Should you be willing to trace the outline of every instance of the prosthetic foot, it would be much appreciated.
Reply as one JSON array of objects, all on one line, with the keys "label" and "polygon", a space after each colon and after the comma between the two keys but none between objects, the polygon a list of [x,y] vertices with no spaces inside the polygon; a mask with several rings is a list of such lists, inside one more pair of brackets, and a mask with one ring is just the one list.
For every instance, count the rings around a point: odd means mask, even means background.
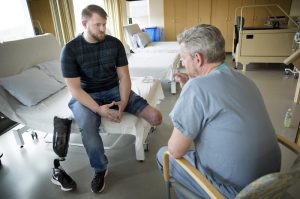
[{"label": "prosthetic foot", "polygon": [[68,191],[75,190],[77,186],[76,182],[68,175],[60,165],[60,160],[56,159],[54,161],[54,166],[51,181],[54,184],[60,186],[61,190],[66,191]]},{"label": "prosthetic foot", "polygon": [[54,152],[58,155],[59,159],[54,159],[54,166],[51,181],[54,184],[60,186],[61,190],[66,191],[70,191],[76,189],[77,186],[75,181],[68,175],[60,165],[60,161],[64,161],[68,151],[70,134],[71,130],[71,126],[72,120],[59,118],[55,116],[54,119],[54,123],[53,144],[53,148]]}]

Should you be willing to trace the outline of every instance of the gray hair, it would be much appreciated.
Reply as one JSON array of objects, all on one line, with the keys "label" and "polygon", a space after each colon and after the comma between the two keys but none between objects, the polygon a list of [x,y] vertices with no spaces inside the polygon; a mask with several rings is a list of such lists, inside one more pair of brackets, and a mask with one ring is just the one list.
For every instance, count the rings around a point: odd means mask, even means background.
[{"label": "gray hair", "polygon": [[82,15],[82,19],[89,20],[93,13],[99,14],[98,15],[105,19],[107,19],[107,14],[103,8],[97,5],[90,4],[92,5],[89,5],[83,9],[81,15]]},{"label": "gray hair", "polygon": [[209,64],[210,63],[223,62],[225,59],[225,42],[223,37],[219,29],[214,26],[205,24],[201,24],[190,28],[186,30],[177,36],[177,41],[178,39],[179,44],[184,43],[191,56],[195,56],[195,53],[199,53],[203,54]]}]

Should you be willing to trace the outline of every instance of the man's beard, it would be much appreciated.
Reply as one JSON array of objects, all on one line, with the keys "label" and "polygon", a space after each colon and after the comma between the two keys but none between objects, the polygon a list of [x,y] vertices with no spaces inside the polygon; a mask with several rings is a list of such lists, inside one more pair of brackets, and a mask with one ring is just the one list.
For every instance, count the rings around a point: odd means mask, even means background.
[{"label": "man's beard", "polygon": [[95,40],[100,42],[104,40],[105,38],[105,32],[100,32],[99,34],[95,34],[89,31],[89,33],[94,40],[95,38]]}]

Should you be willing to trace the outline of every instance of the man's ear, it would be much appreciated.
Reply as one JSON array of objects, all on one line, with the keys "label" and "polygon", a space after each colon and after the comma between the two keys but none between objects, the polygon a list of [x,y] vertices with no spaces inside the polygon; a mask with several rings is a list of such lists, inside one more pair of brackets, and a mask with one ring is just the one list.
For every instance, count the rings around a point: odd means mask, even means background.
[{"label": "man's ear", "polygon": [[204,64],[204,59],[203,54],[199,53],[195,53],[195,55],[194,55],[196,59],[198,65],[201,66]]},{"label": "man's ear", "polygon": [[82,22],[83,27],[86,28],[87,28],[87,20],[83,19]]}]

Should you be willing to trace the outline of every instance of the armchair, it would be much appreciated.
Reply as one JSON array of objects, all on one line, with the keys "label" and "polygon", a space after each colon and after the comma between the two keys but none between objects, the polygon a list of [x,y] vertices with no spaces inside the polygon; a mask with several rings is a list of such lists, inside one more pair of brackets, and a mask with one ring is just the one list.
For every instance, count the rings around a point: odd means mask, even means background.
[{"label": "armchair", "polygon": [[[277,134],[277,140],[283,145],[298,155],[292,167],[287,171],[268,174],[259,178],[248,185],[243,189],[236,195],[236,199],[245,198],[249,199],[252,198],[271,198],[275,199],[279,198],[283,198],[289,188],[296,182],[300,180],[300,147],[296,144],[289,141],[282,136]],[[175,159],[178,164],[189,174],[210,197],[216,199],[220,199],[225,198],[206,178],[187,161],[183,158]],[[169,153],[170,152],[166,151],[163,158],[163,174],[164,180],[166,184],[167,189],[168,199],[170,199],[170,190],[171,186],[175,188],[181,193],[188,199],[197,199],[202,198],[193,193],[183,185],[173,179],[169,174]]]}]

